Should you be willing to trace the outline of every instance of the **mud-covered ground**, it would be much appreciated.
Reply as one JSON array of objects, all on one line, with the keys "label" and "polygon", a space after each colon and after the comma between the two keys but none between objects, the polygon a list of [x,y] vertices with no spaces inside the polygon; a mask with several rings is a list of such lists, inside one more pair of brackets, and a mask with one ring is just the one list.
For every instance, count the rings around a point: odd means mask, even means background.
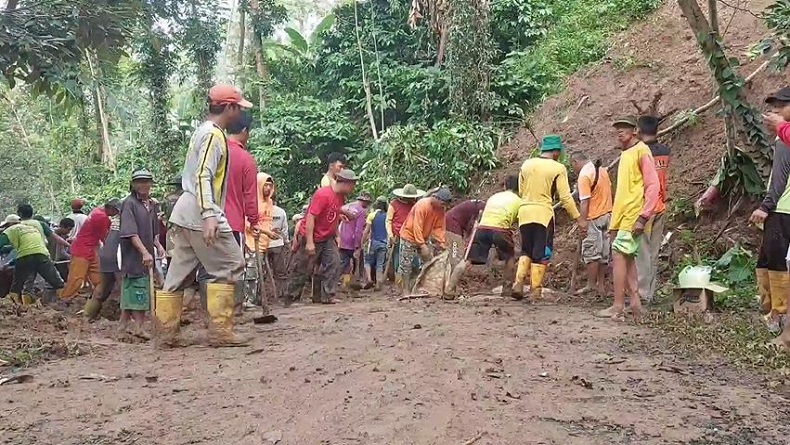
[{"label": "mud-covered ground", "polygon": [[[353,299],[334,306],[304,306],[275,310],[280,320],[272,325],[244,324],[238,330],[255,338],[250,348],[212,349],[199,346],[161,351],[148,344],[117,342],[108,321],[77,329],[74,322],[60,322],[64,344],[73,345],[83,355],[40,362],[26,369],[1,368],[4,374],[25,373],[33,376],[32,382],[0,385],[0,444],[430,444],[445,445],[480,444],[787,444],[789,404],[783,387],[768,390],[761,376],[720,365],[714,366],[664,354],[657,330],[592,318],[589,309],[573,306],[532,306],[512,301],[473,299],[452,303],[433,300],[398,301],[387,297]],[[35,313],[4,315],[2,336],[11,324],[17,337],[37,320]],[[199,322],[186,328],[186,337],[200,336]]]}]

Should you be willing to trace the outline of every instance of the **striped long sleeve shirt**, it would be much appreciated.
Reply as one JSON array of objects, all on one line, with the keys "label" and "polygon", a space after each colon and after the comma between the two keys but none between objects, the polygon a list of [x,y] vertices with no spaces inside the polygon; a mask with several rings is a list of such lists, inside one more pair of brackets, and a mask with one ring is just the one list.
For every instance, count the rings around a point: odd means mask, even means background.
[{"label": "striped long sleeve shirt", "polygon": [[220,231],[225,232],[232,232],[224,212],[227,184],[228,165],[229,161],[227,141],[223,130],[210,121],[206,121],[198,127],[192,137],[189,150],[186,157],[182,175],[182,187],[184,191],[176,203],[171,214],[170,223],[192,230],[201,230],[203,218],[217,217]]}]

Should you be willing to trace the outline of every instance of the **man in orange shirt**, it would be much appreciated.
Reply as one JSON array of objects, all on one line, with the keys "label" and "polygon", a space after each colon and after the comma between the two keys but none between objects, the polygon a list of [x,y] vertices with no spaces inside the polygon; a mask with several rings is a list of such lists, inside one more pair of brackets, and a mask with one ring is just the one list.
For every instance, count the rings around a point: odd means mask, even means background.
[{"label": "man in orange shirt", "polygon": [[423,262],[429,261],[432,256],[431,251],[427,244],[430,237],[434,239],[440,248],[446,249],[445,230],[445,216],[446,208],[453,197],[447,188],[441,188],[433,194],[419,200],[410,211],[400,231],[401,245],[398,275],[403,285],[403,291],[405,295],[411,292],[413,267],[413,259],[417,254]]},{"label": "man in orange shirt", "polygon": [[611,219],[612,205],[612,185],[607,169],[601,166],[600,161],[591,162],[583,152],[575,152],[572,156],[572,165],[578,177],[577,185],[580,203],[580,212],[586,228],[586,235],[582,242],[581,254],[586,267],[587,277],[587,285],[575,293],[579,295],[596,290],[600,296],[606,293],[605,275],[606,267],[610,258],[609,224]]},{"label": "man in orange shirt", "polygon": [[667,196],[667,179],[670,151],[669,147],[656,141],[659,119],[653,116],[640,116],[637,122],[640,138],[650,149],[654,161],[659,183],[659,197],[654,212],[654,216],[648,224],[649,229],[640,239],[640,248],[635,260],[637,268],[638,280],[638,288],[641,298],[648,302],[652,302],[656,287],[657,266],[659,250],[662,243],[666,217],[665,215]]}]

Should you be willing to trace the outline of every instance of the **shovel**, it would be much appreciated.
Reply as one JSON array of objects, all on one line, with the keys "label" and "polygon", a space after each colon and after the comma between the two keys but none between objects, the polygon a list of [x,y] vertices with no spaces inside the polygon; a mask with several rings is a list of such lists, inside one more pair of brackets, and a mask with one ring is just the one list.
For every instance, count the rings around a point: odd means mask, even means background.
[{"label": "shovel", "polygon": [[149,274],[149,294],[150,305],[149,303],[150,312],[149,317],[150,315],[151,322],[154,328],[154,331],[156,331],[158,327],[157,319],[155,314],[156,308],[155,278],[154,280],[155,267],[150,266],[148,270]]},{"label": "shovel", "polygon": [[259,247],[259,235],[256,235],[254,242],[255,251],[256,269],[258,275],[257,286],[261,301],[262,312],[262,316],[253,318],[253,324],[270,324],[277,321],[277,317],[269,313],[270,310],[265,290],[265,284],[263,278],[263,270],[260,250]]}]

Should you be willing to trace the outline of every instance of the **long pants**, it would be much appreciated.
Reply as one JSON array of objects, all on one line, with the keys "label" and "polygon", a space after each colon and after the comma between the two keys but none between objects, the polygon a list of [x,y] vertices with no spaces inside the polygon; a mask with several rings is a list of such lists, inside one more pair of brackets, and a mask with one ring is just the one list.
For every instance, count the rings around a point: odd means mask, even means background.
[{"label": "long pants", "polygon": [[658,256],[663,237],[666,215],[663,213],[654,216],[649,223],[650,232],[643,233],[639,238],[639,249],[635,259],[638,277],[638,291],[641,298],[649,302],[653,300],[656,287],[658,268]]},{"label": "long pants", "polygon": [[64,288],[64,283],[49,256],[41,254],[35,254],[22,257],[16,259],[13,281],[11,285],[10,292],[21,296],[25,283],[30,276],[41,275],[45,282],[57,290]]},{"label": "long pants", "polygon": [[321,281],[321,291],[320,298],[314,294],[313,302],[328,302],[335,295],[340,273],[340,260],[338,247],[334,236],[320,242],[315,242],[315,255],[308,255],[305,246],[307,238],[303,237],[299,241],[299,245],[292,263],[286,297],[291,301],[298,300],[303,288],[315,269],[315,265],[319,265],[315,274],[315,278]]},{"label": "long pants", "polygon": [[268,262],[269,272],[273,276],[276,287],[276,293],[275,298],[278,298],[283,295],[285,291],[284,287],[286,283],[288,274],[288,249],[284,246],[278,246],[274,247],[269,247],[266,253],[266,258]]},{"label": "long pants", "polygon": [[173,238],[174,245],[172,259],[163,289],[166,292],[174,292],[183,289],[184,285],[191,284],[192,280],[187,280],[195,271],[199,265],[204,266],[206,273],[211,275],[216,282],[229,284],[233,284],[241,275],[245,267],[243,255],[237,241],[230,232],[220,232],[217,238],[211,246],[207,246],[204,241],[202,232],[188,229],[181,227],[176,227]]},{"label": "long pants", "polygon": [[84,285],[85,281],[89,282],[95,291],[100,292],[101,278],[99,260],[97,256],[92,259],[88,259],[72,256],[69,269],[68,280],[65,285],[59,296],[62,299],[70,299],[74,297]]},{"label": "long pants", "polygon": [[790,240],[790,215],[781,213],[770,212],[764,222],[762,242],[759,251],[756,268],[761,269],[767,269],[771,271],[779,271],[784,272],[788,270],[786,257]]}]

